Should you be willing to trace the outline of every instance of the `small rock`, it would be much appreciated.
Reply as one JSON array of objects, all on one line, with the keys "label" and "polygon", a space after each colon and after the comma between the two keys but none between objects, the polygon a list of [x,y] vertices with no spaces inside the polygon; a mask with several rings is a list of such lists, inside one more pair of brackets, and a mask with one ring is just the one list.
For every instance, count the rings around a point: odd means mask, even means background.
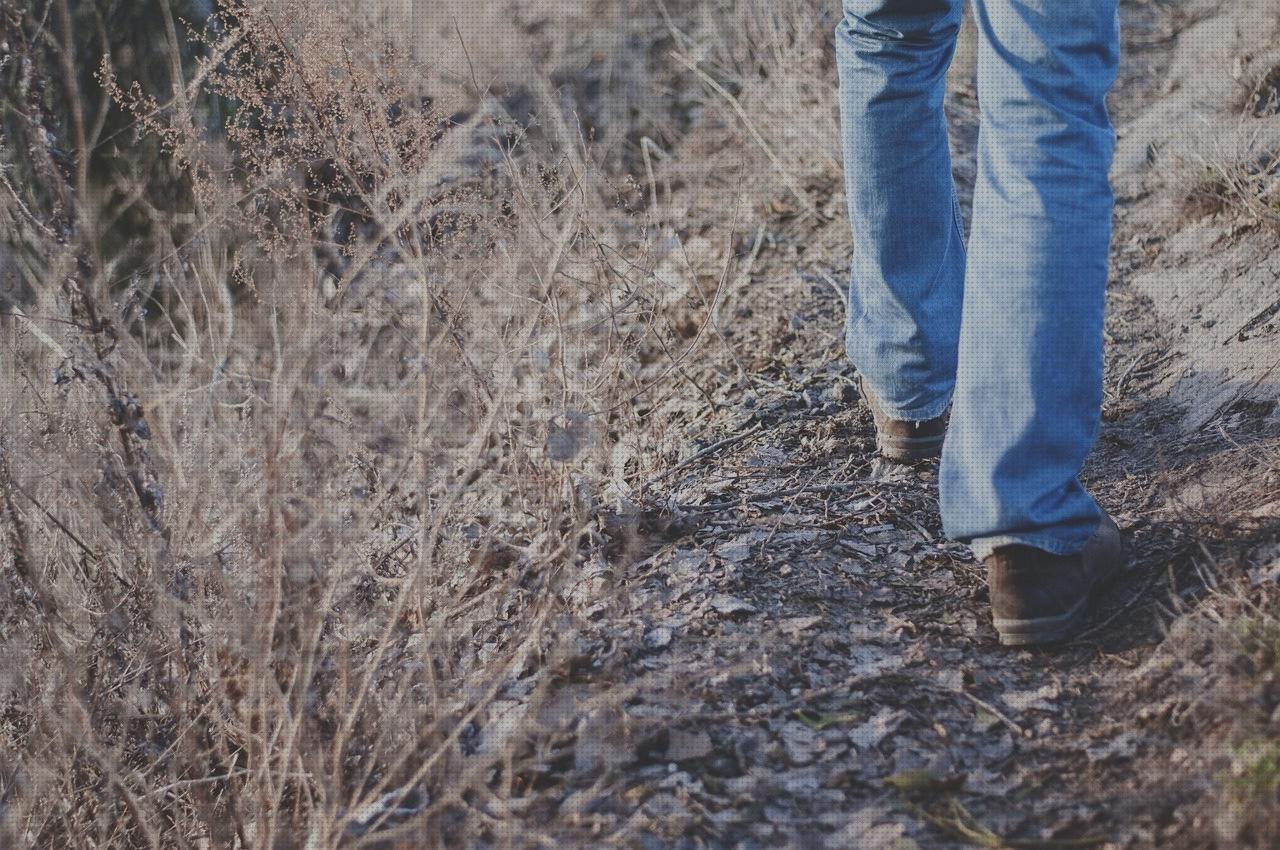
[{"label": "small rock", "polygon": [[797,819],[797,813],[794,806],[781,804],[780,802],[774,802],[766,803],[763,809],[764,818],[771,824],[782,827],[792,827]]},{"label": "small rock", "polygon": [[678,762],[693,760],[704,758],[712,753],[714,749],[713,742],[706,732],[699,730],[689,731],[676,729],[670,731],[667,749],[667,758],[673,761]]},{"label": "small rock", "polygon": [[724,784],[725,791],[731,796],[744,797],[752,796],[761,778],[753,772],[734,777],[728,778]]},{"label": "small rock", "polygon": [[852,404],[858,400],[859,394],[855,386],[851,383],[843,381],[839,381],[828,388],[826,395],[832,401],[843,404]]},{"label": "small rock", "polygon": [[1126,760],[1131,758],[1136,754],[1139,742],[1136,735],[1130,732],[1125,732],[1110,740],[1102,741],[1086,748],[1085,752],[1090,762],[1094,763],[1112,760]]},{"label": "small rock", "polygon": [[643,809],[646,814],[655,821],[661,822],[667,835],[677,835],[683,832],[693,821],[693,816],[688,807],[675,795],[667,793],[659,793],[650,798],[644,805]]},{"label": "small rock", "polygon": [[712,597],[709,604],[715,611],[725,616],[748,615],[756,613],[757,609],[746,601],[724,594],[718,594]]},{"label": "small rock", "polygon": [[1252,585],[1257,586],[1266,583],[1280,583],[1280,560],[1276,560],[1270,564],[1265,566],[1254,567],[1249,570],[1249,574]]},{"label": "small rock", "polygon": [[898,669],[904,663],[900,653],[869,643],[852,647],[848,652],[847,659],[847,666],[850,672],[862,677],[872,678],[887,670]]},{"label": "small rock", "polygon": [[862,813],[855,813],[855,819],[846,824],[844,828],[827,837],[825,846],[834,850],[846,850],[851,847],[860,850],[920,850],[915,841],[905,835],[905,827],[899,823],[883,823],[871,825],[856,816]]},{"label": "small rock", "polygon": [[706,767],[707,773],[716,777],[731,779],[741,775],[741,769],[737,760],[733,754],[722,753],[715,756]]},{"label": "small rock", "polygon": [[643,637],[642,642],[647,649],[655,651],[664,649],[672,643],[673,637],[673,633],[671,629],[664,626],[660,626],[649,630]]},{"label": "small rock", "polygon": [[775,446],[766,446],[758,449],[746,460],[746,466],[760,468],[770,468],[783,466],[789,457],[784,450]]},{"label": "small rock", "polygon": [[782,739],[783,746],[788,762],[794,766],[802,766],[810,764],[821,750],[825,748],[825,741],[810,727],[795,721],[789,721],[783,725],[779,731]]},{"label": "small rock", "polygon": [[587,418],[581,413],[569,412],[565,426],[554,422],[550,424],[546,445],[546,453],[553,461],[566,463],[576,458],[588,440],[586,426]]},{"label": "small rock", "polygon": [[790,771],[781,777],[782,786],[787,793],[797,796],[810,796],[819,790],[822,785],[822,777],[815,768],[807,768],[800,770]]},{"label": "small rock", "polygon": [[660,789],[676,791],[680,790],[698,793],[702,791],[702,782],[685,771],[675,771],[657,783]]},{"label": "small rock", "polygon": [[932,678],[937,685],[951,691],[958,691],[962,689],[964,685],[964,671],[958,667],[949,667],[937,670],[932,673]]}]

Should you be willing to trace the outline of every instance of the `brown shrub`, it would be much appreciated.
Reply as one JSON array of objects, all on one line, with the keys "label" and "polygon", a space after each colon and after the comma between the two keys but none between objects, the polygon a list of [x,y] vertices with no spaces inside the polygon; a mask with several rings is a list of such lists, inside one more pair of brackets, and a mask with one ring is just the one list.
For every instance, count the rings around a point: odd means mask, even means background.
[{"label": "brown shrub", "polygon": [[[6,317],[0,492],[5,538],[5,650],[0,680],[2,826],[11,846],[337,846],[404,820],[420,846],[457,846],[464,836],[494,830],[536,779],[545,729],[530,720],[497,750],[462,757],[496,695],[514,686],[532,703],[581,640],[588,628],[564,598],[587,562],[631,546],[627,524],[609,520],[647,463],[642,453],[612,454],[621,433],[641,433],[631,400],[661,389],[704,333],[682,340],[666,312],[707,309],[695,296],[667,299],[652,273],[650,232],[626,210],[638,200],[634,187],[600,168],[570,118],[542,103],[540,132],[531,135],[495,94],[469,82],[451,91],[428,90],[429,70],[380,38],[351,4],[230,2],[191,36],[161,3],[168,88],[118,79],[111,55],[93,63],[102,85],[133,123],[126,136],[156,151],[175,182],[166,205],[142,192],[94,205],[105,179],[57,166],[58,152],[36,150],[47,186],[14,187],[4,209],[36,281],[34,302]],[[125,252],[99,241],[116,203],[132,211],[135,230]],[[54,86],[66,69],[32,55],[32,69]]]}]

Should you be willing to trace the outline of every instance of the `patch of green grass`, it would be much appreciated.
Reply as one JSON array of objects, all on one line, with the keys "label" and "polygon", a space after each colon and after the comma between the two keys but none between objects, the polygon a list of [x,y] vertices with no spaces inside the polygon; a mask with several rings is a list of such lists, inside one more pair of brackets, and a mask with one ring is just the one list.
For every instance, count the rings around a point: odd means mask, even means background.
[{"label": "patch of green grass", "polygon": [[1240,624],[1240,637],[1242,648],[1245,652],[1258,658],[1262,669],[1271,669],[1280,674],[1280,620],[1272,617],[1245,617]]},{"label": "patch of green grass", "polygon": [[1073,850],[1083,850],[1107,843],[1106,836],[1089,836],[1078,838],[1038,839],[1019,839],[1003,837],[985,825],[971,814],[965,806],[952,796],[948,795],[932,802],[900,801],[904,809],[968,845],[991,850]]},{"label": "patch of green grass", "polygon": [[1261,738],[1247,741],[1236,748],[1231,779],[1226,784],[1240,802],[1274,802],[1280,795],[1280,740]]},{"label": "patch of green grass", "polygon": [[798,708],[794,713],[794,717],[800,722],[812,729],[819,732],[832,727],[844,724],[864,721],[866,717],[864,713],[857,712],[826,714],[817,714]]}]

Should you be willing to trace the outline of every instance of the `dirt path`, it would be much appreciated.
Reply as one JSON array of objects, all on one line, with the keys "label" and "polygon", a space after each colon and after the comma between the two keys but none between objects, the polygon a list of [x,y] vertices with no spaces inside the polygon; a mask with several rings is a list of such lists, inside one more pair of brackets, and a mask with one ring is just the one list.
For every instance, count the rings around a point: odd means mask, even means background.
[{"label": "dirt path", "polygon": [[[1172,340],[1166,311],[1135,281],[1179,262],[1159,249],[1147,210],[1167,201],[1142,180],[1126,182],[1120,194],[1110,307],[1105,430],[1085,478],[1126,530],[1137,553],[1137,569],[1114,591],[1085,633],[1053,652],[999,649],[988,618],[984,576],[965,548],[943,539],[937,518],[935,468],[887,466],[875,457],[871,417],[854,389],[840,339],[847,231],[840,220],[778,211],[742,250],[756,256],[749,274],[730,282],[720,310],[723,347],[739,357],[689,366],[687,392],[654,411],[684,430],[683,461],[654,480],[643,515],[648,550],[634,563],[603,564],[583,581],[579,602],[598,639],[538,716],[564,727],[561,749],[541,754],[541,763],[566,783],[555,819],[579,840],[640,848],[880,848],[1000,846],[1197,846],[1202,782],[1183,782],[1194,762],[1168,715],[1177,711],[1145,674],[1158,659],[1172,613],[1202,595],[1204,556],[1225,552],[1223,525],[1208,508],[1204,481],[1250,481],[1229,491],[1244,502],[1267,490],[1250,453],[1278,434],[1266,404],[1225,406],[1215,425],[1188,431],[1175,387],[1189,360]],[[1123,133],[1144,111],[1173,59],[1178,34],[1195,16],[1150,3],[1125,5],[1127,52],[1113,110]],[[952,114],[958,178],[967,201],[972,185],[976,105],[963,57],[953,77]],[[617,593],[615,606],[598,602],[609,588]],[[830,185],[819,206],[834,204]]]}]

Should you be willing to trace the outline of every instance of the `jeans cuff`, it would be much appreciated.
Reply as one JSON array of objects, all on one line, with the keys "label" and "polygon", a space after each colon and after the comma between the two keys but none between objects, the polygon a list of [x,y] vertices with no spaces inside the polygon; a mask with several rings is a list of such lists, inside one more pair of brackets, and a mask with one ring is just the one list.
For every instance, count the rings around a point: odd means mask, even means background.
[{"label": "jeans cuff", "polygon": [[877,404],[883,413],[893,419],[901,421],[922,422],[940,417],[951,405],[953,394],[949,392],[939,400],[908,410],[899,409],[886,404],[881,396],[876,396]]},{"label": "jeans cuff", "polygon": [[1023,545],[1042,550],[1054,555],[1067,556],[1076,554],[1083,549],[1091,534],[1075,541],[1064,541],[1058,536],[1030,533],[1028,534],[1013,534],[971,539],[968,544],[975,558],[980,561],[984,560],[992,554],[995,549],[1011,545]]}]

